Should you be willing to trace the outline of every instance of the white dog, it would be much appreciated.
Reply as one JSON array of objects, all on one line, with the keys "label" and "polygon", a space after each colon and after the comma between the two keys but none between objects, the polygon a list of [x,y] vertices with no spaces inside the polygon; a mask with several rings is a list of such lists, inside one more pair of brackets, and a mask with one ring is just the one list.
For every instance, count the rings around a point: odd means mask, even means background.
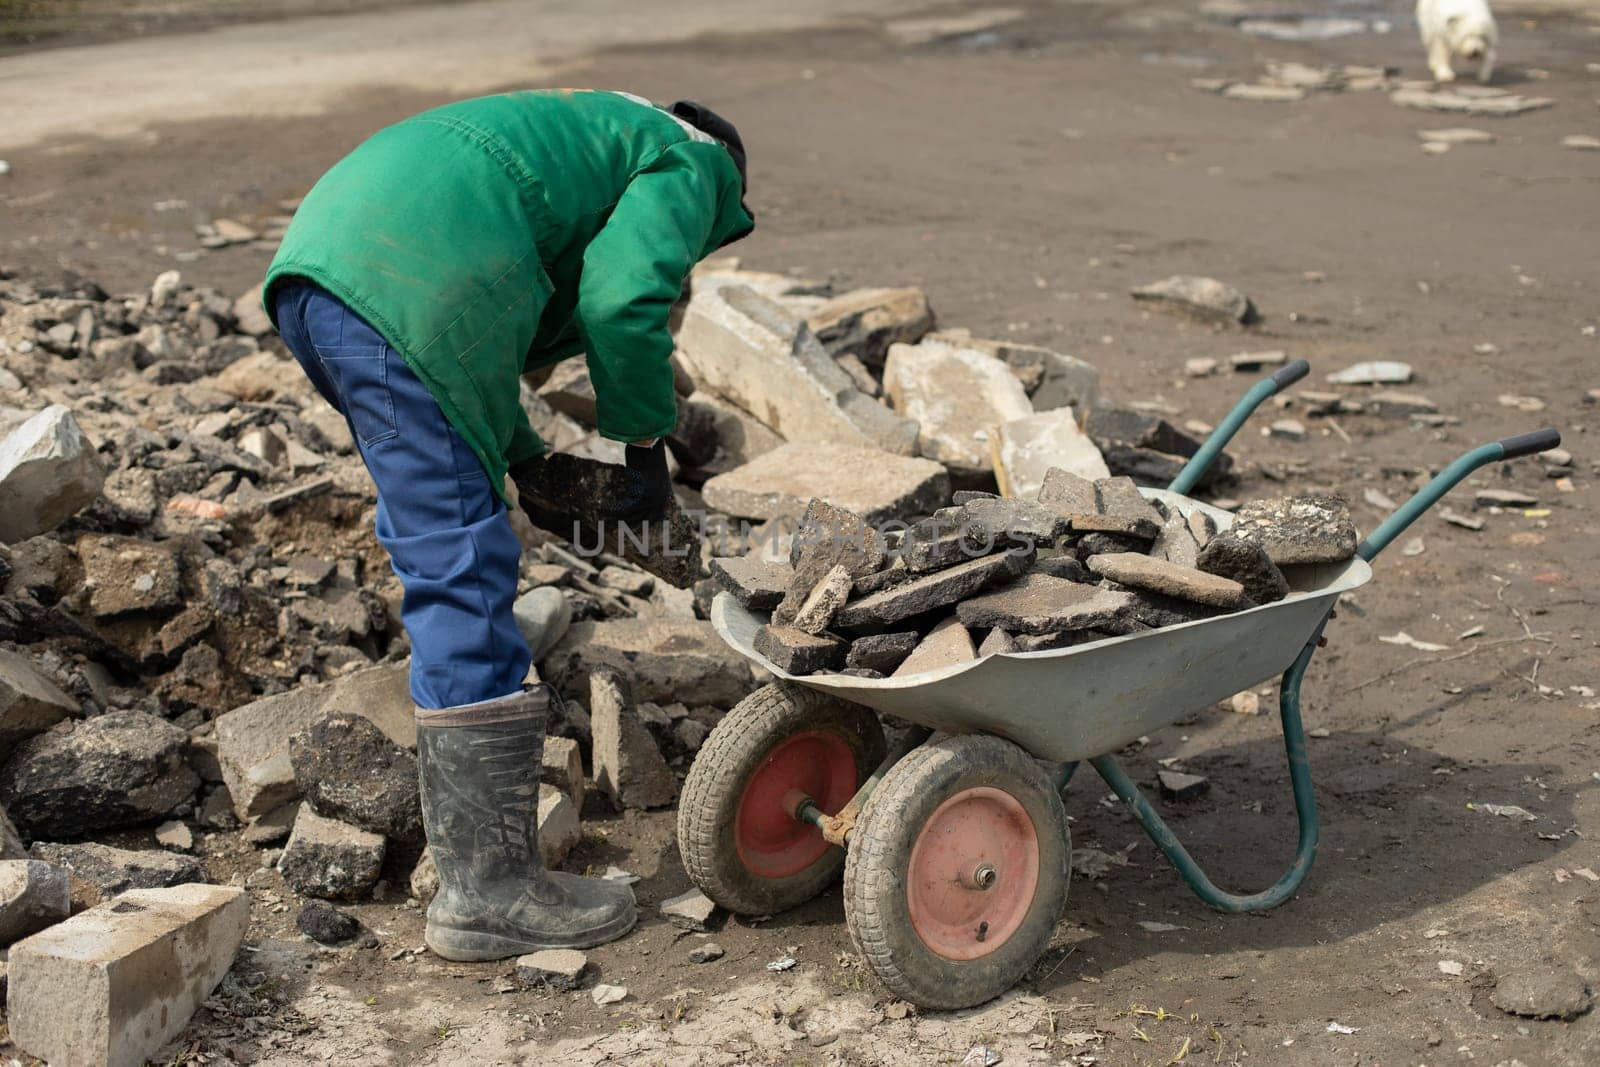
[{"label": "white dog", "polygon": [[1486,85],[1491,78],[1495,61],[1498,35],[1496,23],[1486,0],[1418,0],[1416,15],[1431,71],[1436,82],[1453,82],[1452,55],[1479,62],[1478,80]]}]

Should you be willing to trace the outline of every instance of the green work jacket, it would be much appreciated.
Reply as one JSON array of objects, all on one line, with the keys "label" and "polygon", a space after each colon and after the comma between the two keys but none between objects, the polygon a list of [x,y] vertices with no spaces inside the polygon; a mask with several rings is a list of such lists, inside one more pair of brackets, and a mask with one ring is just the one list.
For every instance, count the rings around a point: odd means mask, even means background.
[{"label": "green work jacket", "polygon": [[754,222],[742,204],[743,183],[731,156],[721,145],[640,98],[611,91],[556,90],[517,92],[463,101],[416,115],[377,133],[334,166],[304,198],[268,271],[262,298],[269,316],[274,313],[273,286],[292,275],[310,278],[368,321],[419,376],[500,489],[507,466],[545,451],[519,402],[519,375],[584,351],[597,402],[599,432],[610,439],[633,441],[667,435],[676,421],[668,316],[693,265],[717,248],[750,232]]}]

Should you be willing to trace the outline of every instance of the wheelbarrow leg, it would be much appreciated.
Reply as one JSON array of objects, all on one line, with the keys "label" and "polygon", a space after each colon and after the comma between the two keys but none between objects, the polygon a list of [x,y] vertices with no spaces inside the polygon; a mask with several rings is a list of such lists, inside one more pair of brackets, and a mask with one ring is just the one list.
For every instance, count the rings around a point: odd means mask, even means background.
[{"label": "wheelbarrow leg", "polygon": [[1053,779],[1057,792],[1064,792],[1069,785],[1080,765],[1080,761],[1073,761],[1057,766]]},{"label": "wheelbarrow leg", "polygon": [[1300,712],[1300,685],[1323,628],[1320,624],[1310,642],[1282,678],[1280,696],[1280,714],[1299,826],[1297,854],[1288,870],[1276,883],[1261,892],[1245,895],[1229,893],[1216,886],[1192,857],[1135,784],[1110,754],[1089,761],[1117,796],[1128,805],[1148,835],[1174,865],[1190,888],[1206,903],[1225,912],[1237,913],[1264,910],[1289,900],[1308,875],[1314,859],[1320,831]]}]

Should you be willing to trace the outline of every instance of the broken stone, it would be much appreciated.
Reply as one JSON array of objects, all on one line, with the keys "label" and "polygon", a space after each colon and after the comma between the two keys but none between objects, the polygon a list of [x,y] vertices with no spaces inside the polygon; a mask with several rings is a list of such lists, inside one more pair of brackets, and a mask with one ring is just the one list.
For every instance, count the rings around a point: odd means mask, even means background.
[{"label": "broken stone", "polygon": [[662,902],[659,907],[660,915],[675,927],[693,932],[709,932],[720,921],[721,913],[717,905],[698,889],[691,889],[681,894]]},{"label": "broken stone", "polygon": [[567,794],[553,786],[540,783],[536,815],[541,856],[546,868],[558,867],[582,839],[579,810]]},{"label": "broken stone", "polygon": [[66,919],[70,912],[70,893],[67,871],[40,860],[0,860],[0,948]]},{"label": "broken stone", "polygon": [[86,538],[78,544],[77,551],[84,568],[84,583],[89,592],[89,608],[97,618],[104,619],[137,612],[159,614],[171,612],[181,606],[182,597],[179,565],[173,551],[167,546],[128,537],[107,536]]},{"label": "broken stone", "polygon": [[827,634],[813,635],[791,627],[766,625],[758,631],[753,644],[754,650],[784,672],[793,675],[811,674],[817,671],[835,669],[844,658],[846,646],[842,640]]},{"label": "broken stone", "polygon": [[996,627],[990,631],[979,645],[976,652],[979,657],[1014,652],[1018,650],[1018,645],[1014,637],[1004,629]]},{"label": "broken stone", "polygon": [[1248,606],[1243,587],[1239,582],[1195,569],[1181,566],[1135,553],[1114,553],[1090,557],[1086,563],[1092,572],[1127,586],[1201,604],[1228,609]]},{"label": "broken stone", "polygon": [[[1090,413],[1085,429],[1102,454],[1111,474],[1129,476],[1139,483],[1164,486],[1172,480],[1201,446],[1201,442],[1158,415],[1128,407],[1103,406]],[[1232,458],[1224,453],[1218,455],[1197,483],[1202,487],[1210,486],[1228,476],[1232,468]]]},{"label": "broken stone", "polygon": [[6,755],[19,743],[54,726],[65,719],[81,714],[80,705],[40,672],[28,658],[16,652],[0,649],[0,757]]},{"label": "broken stone", "polygon": [[903,677],[941,669],[976,659],[977,652],[969,631],[957,618],[949,617],[937,624],[904,661],[893,672],[892,677]]},{"label": "broken stone", "polygon": [[603,568],[598,578],[599,585],[632,596],[648,599],[655,588],[655,582],[651,577],[628,568],[611,565]]},{"label": "broken stone", "polygon": [[[1033,566],[1032,572],[1045,574],[1077,583],[1091,583],[1095,581],[1080,561],[1069,555],[1059,555],[1037,558]],[[1091,536],[1106,536],[1104,535],[1087,535]]]},{"label": "broken stone", "polygon": [[1168,769],[1162,769],[1157,772],[1159,788],[1163,799],[1182,802],[1194,800],[1209,790],[1209,781],[1203,776],[1186,773]]},{"label": "broken stone", "polygon": [[1229,530],[1232,536],[1262,546],[1275,565],[1342,562],[1355,554],[1357,535],[1346,501],[1341,497],[1329,494],[1252,501],[1240,507]]},{"label": "broken stone", "polygon": [[1267,435],[1275,438],[1289,440],[1300,441],[1306,438],[1306,428],[1299,420],[1292,418],[1284,418],[1273,421],[1267,429]]},{"label": "broken stone", "polygon": [[1326,375],[1326,380],[1333,384],[1355,385],[1400,384],[1411,381],[1414,372],[1411,365],[1402,362],[1388,361],[1371,361],[1358,363],[1339,371]]},{"label": "broken stone", "polygon": [[1234,580],[1243,586],[1246,596],[1257,605],[1275,602],[1288,594],[1289,587],[1285,577],[1262,545],[1224,533],[1213,538],[1199,552],[1194,566],[1203,571]]},{"label": "broken stone", "polygon": [[852,445],[908,456],[915,451],[917,424],[898,416],[859,390],[805,325],[780,304],[743,285],[696,287],[677,337],[680,359],[699,387],[723,397],[748,412],[790,442],[821,442]]},{"label": "broken stone", "polygon": [[1437,405],[1429,399],[1418,394],[1389,390],[1372,393],[1363,399],[1363,410],[1384,418],[1407,418],[1437,412]]},{"label": "broken stone", "polygon": [[665,807],[677,799],[677,781],[647,727],[640,721],[625,684],[618,674],[600,668],[590,675],[590,710],[593,741],[592,757],[595,783],[609,798],[617,810]]},{"label": "broken stone", "polygon": [[1218,360],[1210,357],[1193,357],[1185,360],[1185,373],[1190,377],[1206,377],[1214,373],[1218,366]]},{"label": "broken stone", "polygon": [[357,919],[324,901],[312,899],[305,902],[296,918],[296,927],[303,935],[320,944],[335,945],[350,941],[360,933],[361,925]]},{"label": "broken stone", "polygon": [[794,578],[794,568],[781,562],[766,560],[752,554],[740,557],[718,557],[710,560],[709,569],[712,577],[746,609],[756,611],[773,610],[781,602]]},{"label": "broken stone", "polygon": [[156,829],[154,835],[158,844],[164,848],[184,852],[192,850],[194,843],[193,833],[185,823],[174,820],[160,824]]},{"label": "broken stone", "polygon": [[781,625],[790,625],[809,596],[837,568],[842,568],[851,579],[859,579],[883,568],[886,557],[884,541],[880,533],[856,514],[818,499],[809,502],[801,518],[790,547],[790,562],[793,568],[793,576],[785,597],[774,612],[773,621]]},{"label": "broken stone", "polygon": [[514,972],[517,983],[524,988],[547,986],[558,991],[572,991],[581,987],[589,963],[585,953],[570,949],[549,949],[521,956],[516,959]]},{"label": "broken stone", "polygon": [[11,821],[4,808],[0,806],[0,860],[28,859],[28,853],[14,825]]},{"label": "broken stone", "polygon": [[1570,1021],[1586,1013],[1592,1006],[1593,998],[1587,983],[1580,975],[1564,967],[1545,966],[1512,971],[1498,977],[1489,997],[1495,1006],[1509,1014],[1527,1018]]},{"label": "broken stone", "polygon": [[71,838],[102,830],[159,819],[193,796],[200,781],[183,757],[188,735],[170,723],[141,711],[118,711],[56,728],[20,743],[0,771],[0,801],[23,832],[33,838]]},{"label": "broken stone", "polygon": [[835,624],[845,629],[887,627],[903,619],[965,600],[993,584],[1016,577],[1032,563],[1033,552],[1013,550],[972,560],[941,571],[905,582],[848,604],[836,615]]},{"label": "broken stone", "polygon": [[1051,468],[1038,495],[1038,503],[1067,520],[1074,531],[1111,533],[1152,542],[1161,531],[1164,519],[1143,496],[1130,478],[1122,477],[1089,481],[1060,468]]},{"label": "broken stone", "polygon": [[1133,598],[1126,622],[1110,624],[1103,629],[1114,629],[1126,633],[1138,632],[1143,629],[1159,629],[1212,617],[1227,610],[1156,592],[1123,586],[1114,581],[1108,580],[1102,584],[1109,591],[1132,592]]},{"label": "broken stone", "polygon": [[319,814],[401,842],[415,842],[423,836],[416,757],[385,735],[371,720],[349,712],[328,712],[289,739],[289,755],[297,788]]},{"label": "broken stone", "polygon": [[107,473],[93,445],[85,436],[71,412],[61,405],[52,405],[25,420],[0,439],[0,543],[12,544],[51,530],[95,500],[100,494]]},{"label": "broken stone", "polygon": [[723,947],[714,942],[706,942],[692,948],[687,956],[691,963],[702,964],[712,962],[723,957],[725,953]]},{"label": "broken stone", "polygon": [[784,439],[749,413],[713,394],[703,391],[697,391],[679,402],[680,424],[686,420],[704,425],[707,438],[714,438],[715,449],[711,457],[701,462],[687,461],[685,474],[698,480],[732,470],[780,446]]},{"label": "broken stone", "polygon": [[1249,323],[1257,317],[1253,304],[1243,293],[1215,279],[1205,277],[1178,275],[1134,289],[1131,293],[1136,300],[1153,302],[1162,307],[1212,321]]},{"label": "broken stone", "polygon": [[1234,99],[1263,102],[1292,102],[1303,100],[1307,94],[1305,89],[1296,87],[1256,83],[1235,83],[1227,86],[1221,91],[1224,96]]},{"label": "broken stone", "polygon": [[595,986],[590,993],[591,1000],[597,1006],[606,1006],[626,1000],[629,990],[624,986],[601,983]]},{"label": "broken stone", "polygon": [[979,550],[976,554],[986,554],[990,546],[1003,545],[1051,547],[1070,532],[1070,523],[1050,509],[1031,500],[986,496],[967,500],[961,504],[962,526],[970,540]]},{"label": "broken stone", "polygon": [[1600,151],[1600,138],[1591,135],[1579,134],[1563,136],[1561,146],[1567,149],[1585,151]]},{"label": "broken stone", "polygon": [[950,478],[943,465],[927,459],[893,455],[873,449],[836,444],[789,442],[741,467],[708,480],[702,489],[707,506],[738,517],[765,519],[799,517],[812,499],[823,499],[872,523],[930,513],[947,502],[950,494]]},{"label": "broken stone", "polygon": [[408,880],[408,888],[412,896],[424,904],[429,903],[439,890],[440,885],[439,874],[430,850],[425,847]]},{"label": "broken stone", "polygon": [[565,793],[571,800],[576,811],[581,813],[587,785],[583,767],[581,752],[577,741],[564,737],[546,736],[544,743],[540,780]]},{"label": "broken stone", "polygon": [[874,288],[854,290],[827,300],[806,316],[807,325],[828,351],[836,355],[852,355],[868,366],[882,367],[890,346],[896,343],[916,344],[933,325],[934,317],[923,291],[917,288]]},{"label": "broken stone", "polygon": [[568,359],[555,364],[544,384],[537,389],[537,394],[551,409],[567,416],[588,427],[596,427],[598,419],[596,395],[585,361],[577,359]]},{"label": "broken stone", "polygon": [[845,660],[845,668],[871,670],[888,675],[920,644],[921,638],[916,631],[868,635],[858,638],[852,642]]},{"label": "broken stone", "polygon": [[913,525],[905,532],[897,552],[911,573],[918,574],[946,568],[962,561],[994,551],[997,546],[992,539],[986,546],[970,536],[966,526],[964,508],[942,508],[932,516]]},{"label": "broken stone", "polygon": [[682,694],[693,693],[697,701],[729,708],[748,694],[755,685],[748,661],[724,643],[709,622],[668,619],[618,619],[573,624],[565,638],[546,658],[540,670],[569,697],[588,694],[591,676],[597,670],[611,670],[628,679],[631,694],[640,701],[671,703]]},{"label": "broken stone", "polygon": [[1483,489],[1476,492],[1474,498],[1475,506],[1482,507],[1526,508],[1537,506],[1538,497],[1520,491],[1501,489]]},{"label": "broken stone", "polygon": [[75,880],[93,888],[90,900],[107,899],[131,889],[162,888],[209,880],[199,862],[192,857],[160,849],[123,849],[89,842],[72,844],[37,842],[30,851],[33,857],[66,870]]},{"label": "broken stone", "polygon": [[1454,89],[1430,89],[1405,87],[1390,94],[1390,101],[1398,105],[1420,109],[1489,116],[1507,116],[1553,106],[1553,98],[1529,97],[1500,91],[1492,95],[1482,95],[1462,91],[1465,87]]},{"label": "broken stone", "polygon": [[1001,424],[991,436],[993,468],[1002,496],[1027,500],[1035,498],[1050,469],[1060,468],[1082,477],[1092,479],[1108,477],[1110,472],[1098,448],[1079,426],[1078,418],[1072,408],[1057,408]]},{"label": "broken stone", "polygon": [[354,900],[363,897],[378,880],[385,851],[384,838],[346,823],[320,816],[307,803],[300,807],[292,833],[276,866],[289,886],[302,895],[327,899]]},{"label": "broken stone", "polygon": [[815,587],[797,611],[792,623],[794,628],[813,635],[818,635],[828,628],[834,617],[849,597],[853,586],[852,574],[842,565],[833,568]]},{"label": "broken stone", "polygon": [[1462,528],[1474,531],[1480,531],[1484,529],[1486,524],[1483,519],[1461,514],[1448,507],[1440,508],[1439,516],[1443,521]]},{"label": "broken stone", "polygon": [[1034,409],[1021,383],[1004,364],[984,353],[940,342],[925,342],[917,346],[898,344],[890,349],[884,372],[884,390],[897,411],[918,423],[917,443],[919,453],[961,473],[983,473],[994,469],[988,435],[993,427],[1032,415]]},{"label": "broken stone", "polygon": [[1268,368],[1282,366],[1287,363],[1287,352],[1282,350],[1269,350],[1254,352],[1240,352],[1229,357],[1228,362],[1231,369],[1236,372],[1259,372]]},{"label": "broken stone", "polygon": [[1186,517],[1174,509],[1169,515],[1151,546],[1149,554],[1153,557],[1184,567],[1198,567],[1200,547]]},{"label": "broken stone", "polygon": [[232,886],[186,885],[171,888],[135,890],[78,915],[14,946],[8,961],[8,1020],[11,1040],[27,1052],[51,1063],[138,1067],[185,1028],[194,1012],[219,984],[231,966],[249,923],[249,899],[244,890]]},{"label": "broken stone", "polygon": [[1000,589],[965,600],[957,608],[958,617],[971,629],[997,628],[1015,635],[1041,635],[1119,626],[1130,616],[1134,600],[1130,594],[1074,582],[1041,572],[1033,572]]}]

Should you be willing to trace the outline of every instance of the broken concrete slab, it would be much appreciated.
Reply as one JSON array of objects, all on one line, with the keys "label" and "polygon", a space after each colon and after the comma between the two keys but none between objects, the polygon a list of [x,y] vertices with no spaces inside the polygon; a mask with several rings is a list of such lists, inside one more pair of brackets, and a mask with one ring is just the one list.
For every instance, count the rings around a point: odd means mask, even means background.
[{"label": "broken concrete slab", "polygon": [[849,444],[909,456],[914,452],[918,428],[860,391],[800,319],[775,301],[741,285],[703,287],[696,286],[677,337],[679,357],[699,387],[723,397],[748,412],[788,441]]},{"label": "broken concrete slab", "polygon": [[40,671],[28,657],[16,652],[0,649],[0,758],[4,757],[19,743],[54,726],[65,719],[81,714],[81,704],[70,697]]},{"label": "broken concrete slab", "polygon": [[721,921],[721,909],[699,889],[692,888],[686,892],[661,902],[659,909],[660,915],[675,927],[693,932],[709,932]]},{"label": "broken concrete slab", "polygon": [[401,842],[414,842],[422,839],[422,819],[418,788],[417,758],[382,732],[371,720],[350,712],[339,711],[322,714],[289,740],[289,756],[298,790],[319,814]]},{"label": "broken concrete slab", "polygon": [[808,634],[819,635],[828,628],[837,612],[842,608],[851,593],[854,580],[850,572],[844,565],[834,566],[816,585],[798,608],[790,625]]},{"label": "broken concrete slab", "polygon": [[774,612],[773,621],[781,626],[791,624],[805,601],[835,568],[842,568],[851,579],[862,578],[881,569],[887,559],[884,537],[860,516],[820,499],[813,499],[806,506],[790,544],[789,557],[793,575],[785,597]]},{"label": "broken concrete slab", "polygon": [[582,839],[579,809],[567,793],[543,782],[539,788],[536,816],[541,857],[546,868],[554,869],[562,863]]},{"label": "broken concrete slab", "polygon": [[182,606],[181,574],[176,554],[169,545],[121,536],[85,537],[77,546],[77,554],[83,566],[84,584],[89,591],[89,609],[95,617],[102,620],[132,613],[167,614]]},{"label": "broken concrete slab", "polygon": [[68,875],[64,869],[39,860],[0,860],[0,948],[4,948],[21,939],[66,919],[70,912],[70,895]]},{"label": "broken concrete slab", "polygon": [[106,899],[131,889],[164,888],[187,883],[209,881],[199,861],[193,857],[161,849],[124,849],[90,842],[74,843],[37,842],[30,851],[33,857],[66,870],[76,880],[92,887],[99,899]]},{"label": "broken concrete slab", "polygon": [[540,781],[565,793],[572,801],[574,808],[581,813],[587,789],[587,782],[583,767],[582,755],[577,741],[566,737],[546,736],[541,761]]},{"label": "broken concrete slab", "polygon": [[758,631],[753,644],[754,650],[787,674],[800,675],[835,669],[845,657],[846,645],[841,639],[827,634],[813,635],[792,627],[767,625]]},{"label": "broken concrete slab", "polygon": [[1158,536],[1164,523],[1163,517],[1142,495],[1131,479],[1125,477],[1088,480],[1061,468],[1050,468],[1036,501],[1069,522],[1073,531],[1109,533],[1150,542]]},{"label": "broken concrete slab", "polygon": [[668,806],[677,799],[678,783],[649,730],[639,719],[626,684],[618,673],[598,668],[590,676],[590,711],[593,742],[592,759],[595,785],[609,797],[616,810],[633,809],[639,810]]},{"label": "broken concrete slab", "polygon": [[990,545],[1006,545],[1052,547],[1070,532],[1070,523],[1050,509],[1028,498],[982,496],[969,499],[960,505],[963,526],[969,539],[981,550]]},{"label": "broken concrete slab", "polygon": [[[1200,547],[1186,518],[1174,509],[1163,524],[1160,532],[1151,545],[1149,555],[1183,567],[1197,567]],[[1218,570],[1211,573],[1223,573]]]},{"label": "broken concrete slab", "polygon": [[708,480],[702,489],[706,504],[714,509],[746,519],[798,518],[812,499],[823,499],[872,523],[927,514],[949,501],[950,476],[942,465],[931,460],[890,454],[874,449],[837,444],[790,442],[739,468]]},{"label": "broken concrete slab", "polygon": [[1250,501],[1240,507],[1229,530],[1233,536],[1262,546],[1275,565],[1284,566],[1293,564],[1342,562],[1354,555],[1357,545],[1357,533],[1346,501],[1335,493]]},{"label": "broken concrete slab", "polygon": [[[1111,474],[1130,476],[1141,484],[1166,486],[1201,447],[1202,442],[1157,414],[1132,408],[1102,405],[1089,414],[1084,429],[1102,453]],[[1223,452],[1216,457],[1201,478],[1199,486],[1210,486],[1228,476],[1232,469],[1232,457]]]},{"label": "broken concrete slab", "polygon": [[1007,422],[998,426],[990,438],[992,464],[1001,494],[1009,498],[1034,499],[1051,468],[1061,468],[1088,479],[1108,477],[1110,472],[1098,448],[1079,426],[1078,417],[1072,408],[1058,408]]},{"label": "broken concrete slab", "polygon": [[925,342],[919,345],[896,344],[890,348],[884,371],[884,390],[897,412],[918,423],[917,451],[963,474],[979,474],[994,470],[989,435],[994,427],[1032,415],[1035,411],[1022,385],[1006,365],[981,352],[941,342]]},{"label": "broken concrete slab", "polygon": [[746,609],[756,611],[771,611],[781,602],[794,578],[794,568],[782,562],[767,560],[753,554],[745,556],[712,558],[709,563],[710,575]]},{"label": "broken concrete slab", "polygon": [[575,623],[543,662],[542,673],[566,695],[586,698],[594,671],[608,669],[627,679],[634,699],[669,704],[685,693],[695,693],[697,701],[729,708],[749,693],[755,684],[748,661],[725,644],[708,621],[696,620],[634,618]]},{"label": "broken concrete slab", "polygon": [[922,290],[914,287],[856,289],[828,299],[806,316],[806,323],[821,344],[834,356],[852,355],[868,367],[882,367],[890,346],[896,343],[915,344],[933,327],[934,315]]},{"label": "broken concrete slab", "polygon": [[921,635],[914,631],[867,635],[853,640],[845,660],[845,668],[873,670],[886,675],[891,673],[920,643]]},{"label": "broken concrete slab", "polygon": [[931,516],[912,525],[905,531],[896,552],[911,574],[921,574],[946,568],[968,559],[988,554],[998,547],[992,540],[986,547],[968,536],[964,508],[942,508]]},{"label": "broken concrete slab", "polygon": [[1127,586],[1201,604],[1227,609],[1249,606],[1243,587],[1239,582],[1192,568],[1181,566],[1136,553],[1114,553],[1092,556],[1086,562],[1092,572]]},{"label": "broken concrete slab", "polygon": [[970,633],[957,617],[948,617],[937,624],[904,661],[894,670],[892,677],[903,677],[937,670],[976,659],[977,652]]},{"label": "broken concrete slab", "polygon": [[141,711],[116,711],[59,727],[20,743],[0,771],[0,801],[20,829],[31,838],[73,838],[107,829],[157,820],[193,797],[200,781],[184,757],[188,735],[167,721]]},{"label": "broken concrete slab", "polygon": [[1074,582],[1036,571],[1004,587],[963,601],[957,608],[957,616],[971,629],[998,628],[1015,635],[1039,635],[1112,626],[1127,618],[1132,608],[1133,597],[1128,594],[1109,591],[1094,585]]},{"label": "broken concrete slab", "polygon": [[1018,646],[1015,637],[1004,629],[998,627],[991,629],[977,648],[977,656],[982,657],[997,654],[1003,654],[1018,651]]},{"label": "broken concrete slab", "polygon": [[1224,533],[1213,538],[1201,549],[1192,565],[1203,571],[1240,582],[1250,600],[1257,604],[1277,602],[1289,593],[1289,585],[1281,571],[1261,544]]},{"label": "broken concrete slab", "polygon": [[966,330],[947,330],[930,333],[925,340],[979,351],[1005,363],[1023,384],[1035,411],[1043,413],[1066,407],[1073,408],[1080,419],[1099,402],[1099,371],[1087,361],[1042,347],[1014,342],[974,338]]},{"label": "broken concrete slab", "polygon": [[888,627],[901,620],[962,601],[997,583],[1017,576],[1027,569],[1033,558],[1032,551],[1013,550],[960,563],[948,569],[910,580],[848,604],[835,617],[836,626],[847,629],[866,629]]},{"label": "broken concrete slab", "polygon": [[588,965],[588,959],[584,953],[570,949],[549,949],[518,957],[515,962],[514,973],[517,983],[524,988],[546,986],[557,991],[568,992],[581,988]]},{"label": "broken concrete slab", "polygon": [[98,1067],[139,1067],[186,1026],[190,1018],[228,972],[249,922],[249,896],[240,888],[191,884],[171,888],[133,890],[15,945],[9,957],[8,1019],[12,1041],[29,1053],[55,1064],[80,1064]]},{"label": "broken concrete slab", "polygon": [[1246,325],[1257,318],[1256,310],[1247,296],[1235,288],[1213,278],[1188,275],[1176,275],[1171,277],[1133,289],[1131,294],[1135,300],[1155,303],[1165,309],[1182,312],[1208,321]]},{"label": "broken concrete slab", "polygon": [[53,404],[22,422],[0,439],[0,543],[15,543],[49,531],[94,501],[100,494],[107,472],[92,442],[87,439],[69,408]]},{"label": "broken concrete slab", "polygon": [[709,458],[684,460],[685,475],[697,475],[697,480],[734,469],[780,446],[784,439],[748,412],[709,392],[698,390],[680,402],[680,424],[688,420],[703,427],[707,437],[715,440],[715,450]]},{"label": "broken concrete slab", "polygon": [[536,393],[552,410],[565,415],[588,427],[597,426],[597,403],[594,387],[590,379],[586,363],[580,359],[567,359],[555,364],[544,384],[538,387]]},{"label": "broken concrete slab", "polygon": [[334,900],[356,900],[366,895],[378,880],[385,851],[385,842],[382,836],[365,831],[346,823],[318,815],[309,804],[302,804],[288,842],[276,866],[287,884],[301,895]]}]

